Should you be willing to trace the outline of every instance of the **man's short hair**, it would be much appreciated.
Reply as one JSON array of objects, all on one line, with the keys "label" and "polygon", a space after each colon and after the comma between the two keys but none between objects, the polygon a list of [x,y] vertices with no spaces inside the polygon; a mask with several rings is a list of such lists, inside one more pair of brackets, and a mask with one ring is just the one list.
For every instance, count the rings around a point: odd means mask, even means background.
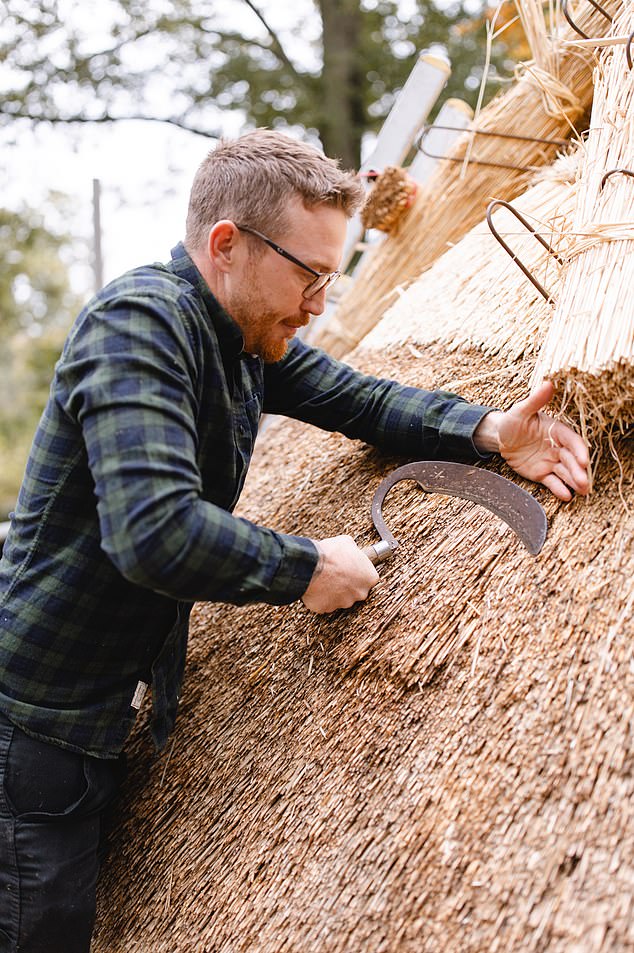
[{"label": "man's short hair", "polygon": [[222,139],[203,161],[194,177],[187,216],[185,244],[190,252],[205,247],[209,231],[215,222],[226,219],[255,228],[273,236],[281,235],[285,227],[289,201],[296,197],[301,198],[307,207],[325,205],[340,209],[350,218],[364,200],[364,188],[355,174],[341,169],[337,161],[327,157],[314,147],[278,132],[266,129],[258,129],[233,140]]}]

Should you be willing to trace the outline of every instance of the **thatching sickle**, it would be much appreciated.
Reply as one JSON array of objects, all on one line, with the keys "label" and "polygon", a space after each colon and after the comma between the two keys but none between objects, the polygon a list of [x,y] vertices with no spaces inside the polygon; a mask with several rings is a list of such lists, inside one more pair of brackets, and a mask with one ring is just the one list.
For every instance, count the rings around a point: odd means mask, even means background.
[{"label": "thatching sickle", "polygon": [[519,537],[532,555],[537,555],[543,546],[547,531],[547,520],[543,508],[533,496],[511,481],[489,470],[446,461],[422,461],[406,464],[391,472],[378,486],[372,502],[371,513],[375,527],[381,538],[379,542],[366,546],[362,550],[375,565],[389,558],[398,547],[398,543],[385,524],[382,513],[382,505],[389,490],[397,483],[404,480],[415,480],[425,492],[434,492],[469,500],[485,507],[501,518]]}]

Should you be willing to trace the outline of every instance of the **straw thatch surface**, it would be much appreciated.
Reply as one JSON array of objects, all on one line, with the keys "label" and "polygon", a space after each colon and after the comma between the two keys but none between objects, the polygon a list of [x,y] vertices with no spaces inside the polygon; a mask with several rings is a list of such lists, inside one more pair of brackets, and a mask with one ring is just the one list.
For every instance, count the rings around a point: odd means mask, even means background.
[{"label": "straw thatch surface", "polygon": [[[541,167],[554,159],[557,148],[543,144],[476,137],[474,146],[469,135],[460,139],[450,154],[454,158],[470,158],[516,165],[518,169],[498,168],[472,163],[465,169],[463,163],[441,162],[437,171],[421,190],[399,228],[364,258],[352,286],[339,303],[335,313],[313,341],[337,357],[347,354],[377,322],[398,293],[398,289],[417,277],[454,243],[458,241],[483,217],[485,208],[492,197],[510,200],[526,189],[531,173],[521,169]],[[563,42],[577,36],[565,23],[555,57],[545,38],[541,38],[545,48],[513,87],[482,110],[475,126],[480,130],[551,139],[568,139],[573,132],[585,129],[593,94],[592,75],[594,56],[592,49],[564,46]],[[578,24],[591,38],[604,35],[611,24],[587,3],[574,15]],[[621,5],[610,0],[603,5],[611,13]],[[534,56],[537,40],[532,36]]]},{"label": "straw thatch surface", "polygon": [[[417,346],[442,342],[446,350],[473,345],[486,354],[502,354],[506,360],[516,360],[524,355],[536,354],[552,320],[553,307],[519,271],[518,266],[495,238],[485,220],[477,225],[436,264],[432,281],[426,272],[403,292],[378,325],[361,342],[359,349],[379,352],[383,348],[405,345],[415,353]],[[557,253],[566,244],[576,204],[576,190],[579,150],[575,149],[535,176],[535,184],[514,201],[513,205]],[[560,291],[561,265],[507,209],[500,207],[493,213],[493,222],[498,232],[538,281],[554,296]]]},{"label": "straw thatch surface", "polygon": [[[634,308],[631,291],[634,275],[634,82],[623,44],[605,50],[595,74],[595,93],[589,134],[583,151],[576,205],[566,256],[568,260],[553,321],[534,375],[554,380],[560,402],[571,404],[589,436],[606,431],[624,431],[634,424]],[[634,19],[634,3],[628,2],[612,28],[616,35],[628,34]],[[629,170],[630,174],[620,172],[604,177],[614,169]]]},{"label": "straw thatch surface", "polygon": [[[541,555],[534,559],[494,516],[467,502],[423,495],[408,483],[395,488],[384,506],[388,524],[403,542],[368,602],[350,611],[315,618],[299,604],[285,608],[200,605],[195,612],[186,683],[174,743],[156,761],[141,730],[134,737],[130,794],[102,884],[95,953],[298,953],[543,951],[595,953],[633,949],[634,825],[632,791],[634,540],[634,451],[622,443],[623,478],[611,458],[602,462],[591,499],[564,506],[534,487],[549,516],[549,535]],[[347,531],[364,544],[373,539],[368,509],[376,483],[397,461],[339,437],[286,421],[267,428],[241,503],[241,513],[283,530],[321,537]],[[465,397],[502,405],[525,393],[544,323],[537,324],[534,347],[500,346],[489,352],[450,333],[431,343],[422,317],[403,342],[366,344],[353,356],[362,369],[428,387],[460,381]],[[498,261],[480,260],[476,271],[460,268],[456,300],[486,270],[495,307],[506,308],[507,322],[521,324],[532,308],[519,270],[498,282]],[[432,290],[461,264],[442,260],[426,276]]]}]

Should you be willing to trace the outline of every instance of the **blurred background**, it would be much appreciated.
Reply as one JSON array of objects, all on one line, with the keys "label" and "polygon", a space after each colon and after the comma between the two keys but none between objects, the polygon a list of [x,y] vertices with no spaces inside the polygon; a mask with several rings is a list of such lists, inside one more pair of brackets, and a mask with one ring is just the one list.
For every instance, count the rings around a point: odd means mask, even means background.
[{"label": "blurred background", "polygon": [[483,79],[488,24],[495,18],[495,39],[482,102],[486,102],[511,80],[515,63],[526,56],[525,42],[510,1],[494,7],[481,0],[296,0],[291,4],[262,0],[104,0],[90,5],[78,0],[5,0],[0,36],[0,522],[7,519],[16,498],[32,436],[47,395],[53,367],[71,322],[95,289],[135,265],[169,258],[170,248],[182,238],[189,188],[195,169],[220,135],[233,136],[256,126],[276,127],[315,143],[350,168],[358,168],[422,50],[448,59],[452,73],[442,98],[457,97],[475,106]]}]

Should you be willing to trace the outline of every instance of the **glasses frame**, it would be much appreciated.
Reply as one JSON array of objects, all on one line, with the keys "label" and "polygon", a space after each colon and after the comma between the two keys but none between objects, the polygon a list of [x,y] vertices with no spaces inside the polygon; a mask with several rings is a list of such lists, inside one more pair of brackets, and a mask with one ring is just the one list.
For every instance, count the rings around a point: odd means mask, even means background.
[{"label": "glasses frame", "polygon": [[293,263],[315,277],[302,291],[303,298],[308,300],[314,297],[320,292],[331,286],[342,274],[338,271],[323,273],[316,270],[285,250],[278,244],[257,230],[249,226],[236,224],[237,230],[253,235],[265,243],[280,256]]}]

